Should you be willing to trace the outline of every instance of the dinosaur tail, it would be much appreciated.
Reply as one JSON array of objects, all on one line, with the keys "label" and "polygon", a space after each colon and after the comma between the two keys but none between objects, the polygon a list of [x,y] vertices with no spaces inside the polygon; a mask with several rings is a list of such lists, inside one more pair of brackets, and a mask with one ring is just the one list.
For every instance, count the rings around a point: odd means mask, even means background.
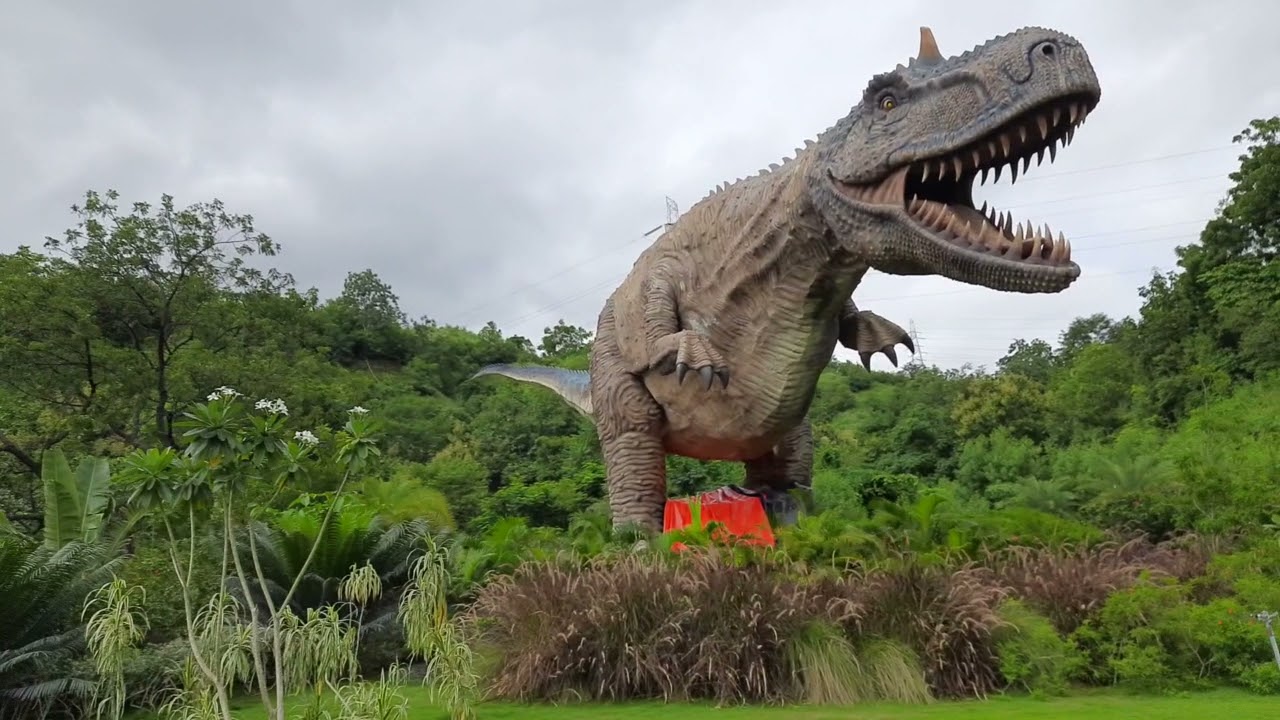
[{"label": "dinosaur tail", "polygon": [[575,409],[590,418],[594,415],[590,390],[590,374],[584,370],[572,370],[542,366],[501,364],[492,364],[482,368],[472,376],[473,378],[485,375],[500,375],[520,381],[541,385],[554,391]]}]

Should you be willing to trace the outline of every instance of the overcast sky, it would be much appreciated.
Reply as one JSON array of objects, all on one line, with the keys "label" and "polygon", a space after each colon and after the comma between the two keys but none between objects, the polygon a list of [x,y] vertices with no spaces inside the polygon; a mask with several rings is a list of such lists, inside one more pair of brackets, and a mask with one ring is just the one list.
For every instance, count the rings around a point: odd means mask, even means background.
[{"label": "overcast sky", "polygon": [[117,188],[126,203],[172,193],[181,205],[218,198],[284,245],[275,265],[327,297],[337,293],[347,272],[370,268],[393,286],[407,315],[475,328],[492,319],[506,332],[535,340],[559,318],[592,329],[601,303],[649,240],[641,235],[665,220],[665,195],[686,209],[718,182],[753,173],[829,126],[857,100],[868,79],[916,53],[919,25],[931,25],[943,54],[953,55],[1026,24],[1048,26],[1076,36],[1089,50],[1103,87],[1102,103],[1053,166],[1035,167],[1011,189],[1006,176],[976,195],[1022,218],[1049,223],[1070,237],[1084,276],[1060,296],[1005,295],[939,278],[870,275],[854,296],[861,306],[917,329],[926,361],[940,365],[993,364],[1015,337],[1053,339],[1076,315],[1134,313],[1151,268],[1172,269],[1175,246],[1194,239],[1228,186],[1239,152],[1230,139],[1253,118],[1280,112],[1280,88],[1271,59],[1280,7],[1260,0],[1200,2],[1032,2],[666,1],[418,2],[310,0],[98,3],[46,0],[10,10],[0,30],[0,150],[0,253],[31,245],[75,223],[68,209],[88,189]]}]

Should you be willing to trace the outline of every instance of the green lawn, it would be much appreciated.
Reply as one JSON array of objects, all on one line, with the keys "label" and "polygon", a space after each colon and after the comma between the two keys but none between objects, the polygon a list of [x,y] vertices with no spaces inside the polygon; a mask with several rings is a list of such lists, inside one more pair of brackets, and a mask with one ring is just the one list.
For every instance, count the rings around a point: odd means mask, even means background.
[{"label": "green lawn", "polygon": [[[715,707],[708,705],[666,705],[659,703],[540,705],[485,704],[478,710],[479,720],[913,720],[1142,720],[1250,720],[1280,716],[1280,698],[1253,695],[1238,691],[1221,690],[1175,697],[1137,696],[1113,692],[1097,692],[1043,700],[1001,697],[986,701],[940,702],[927,706],[873,705],[854,707]],[[418,687],[403,690],[410,703],[412,720],[445,720],[446,714],[431,707]],[[263,720],[262,711],[247,707],[236,716],[244,720]]]}]

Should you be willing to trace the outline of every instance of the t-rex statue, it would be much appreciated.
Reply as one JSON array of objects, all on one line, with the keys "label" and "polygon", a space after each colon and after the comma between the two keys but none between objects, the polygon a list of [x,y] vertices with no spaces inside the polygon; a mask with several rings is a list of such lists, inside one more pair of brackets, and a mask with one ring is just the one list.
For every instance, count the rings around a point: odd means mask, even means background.
[{"label": "t-rex statue", "polygon": [[683,215],[643,253],[600,311],[588,372],[505,364],[483,367],[477,375],[497,374],[550,387],[595,422],[600,439],[613,524],[660,530],[666,497],[666,455],[744,462],[747,488],[784,490],[809,484],[813,451],[808,412],[820,374],[830,361],[837,342],[858,352],[866,366],[877,351],[897,365],[894,344],[915,350],[901,327],[855,305],[850,296],[869,268],[893,275],[931,274],[1004,292],[1055,293],[1066,289],[1080,274],[1065,236],[990,208],[975,209],[971,186],[1007,168],[1012,180],[1071,142],[1075,129],[1100,101],[1100,85],[1086,51],[1074,37],[1034,26],[1000,36],[958,56],[943,58],[929,28],[921,28],[919,52],[907,65],[873,77],[849,113],[790,158],[746,178],[718,187]]}]

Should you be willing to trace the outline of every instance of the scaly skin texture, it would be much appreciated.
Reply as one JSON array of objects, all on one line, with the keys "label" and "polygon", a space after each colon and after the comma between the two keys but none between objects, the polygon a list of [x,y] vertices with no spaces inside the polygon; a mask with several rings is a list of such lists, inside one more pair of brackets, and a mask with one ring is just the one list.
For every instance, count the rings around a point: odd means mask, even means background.
[{"label": "scaly skin texture", "polygon": [[874,77],[851,112],[790,159],[709,194],[640,255],[630,274],[606,301],[599,318],[588,377],[555,370],[490,366],[479,374],[501,374],[553,387],[596,422],[604,456],[613,522],[659,529],[666,496],[665,455],[744,462],[748,486],[783,490],[809,485],[813,449],[807,414],[818,378],[839,343],[858,352],[864,364],[881,351],[896,365],[896,343],[914,351],[903,328],[855,305],[850,296],[870,268],[891,274],[933,274],[1006,292],[1049,293],[1065,290],[1079,274],[1067,241],[1047,228],[1014,223],[1007,213],[972,208],[971,182],[1006,169],[1015,174],[1065,144],[1101,97],[1097,79],[1084,48],[1073,38],[1052,30],[1030,27],[994,39],[962,55],[943,59],[929,30],[922,27],[920,51],[907,65]]}]

